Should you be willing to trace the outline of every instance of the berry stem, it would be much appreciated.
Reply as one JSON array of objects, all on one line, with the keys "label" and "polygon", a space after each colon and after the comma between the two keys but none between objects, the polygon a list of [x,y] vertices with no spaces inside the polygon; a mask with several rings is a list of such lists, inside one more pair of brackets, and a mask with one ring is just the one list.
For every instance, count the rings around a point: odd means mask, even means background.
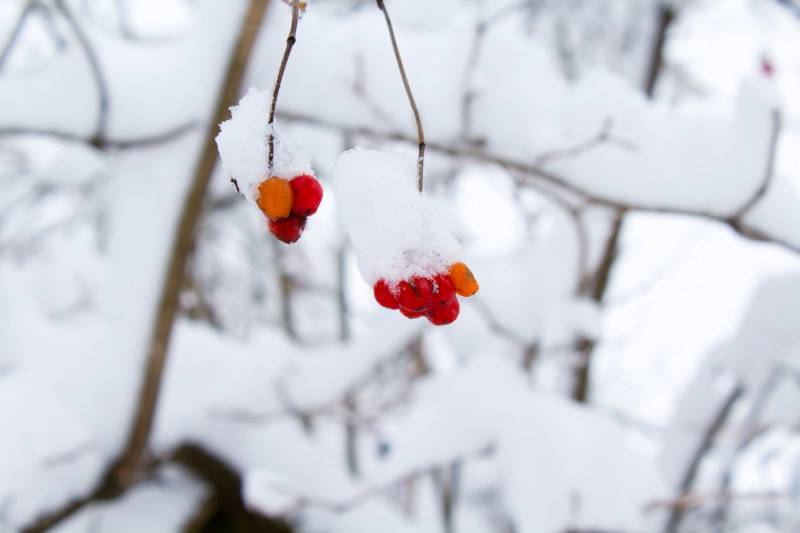
[{"label": "berry stem", "polygon": [[384,4],[383,0],[376,0],[379,9],[383,12],[387,25],[398,66],[411,107],[415,117],[418,132],[419,146],[419,151],[417,167],[418,181],[418,189],[421,193],[423,189],[423,169],[425,145],[423,130],[419,112],[414,99],[406,74],[396,40],[390,18],[387,10]]},{"label": "berry stem", "polygon": [[299,0],[291,0],[292,16],[290,31],[286,41],[286,45],[283,57],[281,61],[273,91],[268,120],[269,129],[268,142],[268,171],[271,176],[272,173],[273,162],[274,156],[274,133],[272,127],[274,123],[276,104],[282,80],[292,48],[296,41],[295,37],[299,15]]}]

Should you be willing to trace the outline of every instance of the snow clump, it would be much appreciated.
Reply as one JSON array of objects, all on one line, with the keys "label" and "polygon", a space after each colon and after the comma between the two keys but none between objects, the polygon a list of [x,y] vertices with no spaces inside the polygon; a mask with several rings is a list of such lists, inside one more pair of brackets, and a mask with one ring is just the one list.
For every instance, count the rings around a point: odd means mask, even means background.
[{"label": "snow clump", "polygon": [[[220,131],[216,139],[223,166],[230,177],[236,180],[239,189],[254,206],[259,183],[270,177],[278,177],[288,180],[303,174],[314,176],[309,156],[294,143],[291,138],[273,124],[272,129],[268,124],[271,95],[270,91],[256,89],[252,87],[236,106],[231,107],[232,118],[220,124]],[[271,129],[274,133],[274,153],[272,174],[268,173],[268,137]]]},{"label": "snow clump", "polygon": [[342,223],[352,243],[362,277],[372,286],[383,277],[391,285],[415,276],[430,277],[447,271],[450,265],[459,261],[460,245],[444,223],[434,202],[424,194],[417,190],[416,158],[410,155],[355,148],[340,155],[333,171],[333,188]]}]

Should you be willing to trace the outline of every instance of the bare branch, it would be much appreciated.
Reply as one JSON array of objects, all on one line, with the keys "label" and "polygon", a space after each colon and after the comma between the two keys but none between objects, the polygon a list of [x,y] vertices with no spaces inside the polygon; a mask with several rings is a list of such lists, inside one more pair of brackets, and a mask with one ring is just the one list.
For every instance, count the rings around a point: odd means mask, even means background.
[{"label": "bare branch", "polygon": [[41,7],[36,0],[28,0],[27,4],[21,11],[17,22],[8,40],[0,53],[0,70],[1,72],[21,33],[27,19],[31,12],[36,8]]},{"label": "bare branch", "polygon": [[[737,385],[732,388],[727,397],[720,407],[714,419],[707,429],[700,444],[693,457],[681,483],[680,488],[681,495],[678,500],[688,494],[695,480],[702,462],[712,447],[718,435],[724,426],[738,400],[744,393],[744,389],[741,385]],[[665,529],[665,533],[677,533],[685,512],[686,506],[673,506]]]},{"label": "bare branch", "polygon": [[788,494],[783,494],[775,491],[763,492],[745,492],[737,493],[728,491],[724,491],[716,494],[706,494],[695,492],[687,492],[672,500],[654,502],[648,505],[647,510],[652,511],[662,509],[667,509],[673,512],[679,510],[684,513],[688,510],[709,503],[728,503],[736,501],[759,502],[773,502],[791,498]]},{"label": "bare branch", "polygon": [[664,65],[664,49],[666,41],[666,36],[669,29],[673,24],[676,14],[673,8],[663,5],[659,7],[659,19],[655,42],[653,48],[644,88],[648,97],[652,98],[654,93],[656,83]]},{"label": "bare branch", "polygon": [[[604,249],[600,264],[591,279],[585,280],[579,290],[589,296],[595,302],[599,304],[603,299],[609,283],[611,270],[617,257],[619,239],[626,211],[622,209],[616,209],[614,215],[614,221]],[[587,402],[589,393],[589,377],[591,356],[596,345],[596,340],[582,339],[577,342],[577,348],[581,356],[581,363],[576,369],[575,381],[572,392],[572,398],[581,403]]]},{"label": "bare branch", "polygon": [[[738,441],[735,449],[723,466],[723,474],[721,484],[721,489],[724,493],[729,491],[733,480],[734,467],[738,459],[766,429],[762,424],[761,420],[770,400],[781,381],[785,376],[783,369],[778,365],[760,386],[752,401],[737,433]],[[727,506],[720,504],[713,513],[713,520],[719,528],[724,526],[727,518]]]},{"label": "bare branch", "polygon": [[55,0],[56,6],[66,20],[74,34],[89,64],[98,94],[98,115],[94,134],[90,143],[98,148],[102,146],[105,140],[105,135],[107,127],[109,104],[109,97],[108,88],[98,58],[92,45],[83,31],[74,15],[67,5],[65,0]]},{"label": "bare branch", "polygon": [[507,17],[520,11],[528,10],[532,12],[542,5],[542,0],[525,0],[516,4],[506,6],[476,25],[467,60],[462,77],[464,89],[461,106],[461,126],[462,136],[465,140],[469,140],[472,123],[472,104],[477,96],[472,86],[472,76],[477,66],[487,31],[494,25]]},{"label": "bare branch", "polygon": [[[268,171],[271,176],[272,172],[273,162],[274,156],[274,132],[273,128],[275,115],[276,104],[282,80],[288,61],[289,56],[296,41],[295,37],[299,15],[299,0],[292,0],[291,4],[292,12],[291,25],[285,48],[274,87],[270,106],[268,122],[269,127],[268,144]],[[238,184],[232,180],[238,192]]]},{"label": "bare branch", "polygon": [[295,514],[307,508],[313,508],[335,513],[346,513],[364,504],[370,500],[406,483],[411,480],[427,475],[431,475],[442,468],[456,463],[460,464],[471,459],[481,458],[493,453],[494,445],[490,443],[485,446],[475,450],[459,454],[441,463],[422,467],[408,472],[401,477],[384,484],[370,487],[352,497],[345,500],[336,501],[318,497],[300,494],[291,487],[275,484],[270,485],[270,489],[295,500],[295,508],[286,515]]},{"label": "bare branch", "polygon": [[426,145],[425,143],[422,125],[418,109],[415,102],[406,74],[402,61],[389,15],[384,4],[383,0],[376,0],[379,9],[383,12],[387,25],[398,66],[403,82],[416,122],[418,133],[418,148],[419,150],[417,168],[418,178],[418,189],[421,193],[423,189],[423,176],[424,154]]},{"label": "bare branch", "polygon": [[605,144],[613,144],[621,148],[632,152],[636,150],[636,146],[632,142],[612,136],[613,120],[606,118],[597,134],[586,140],[572,147],[555,150],[540,155],[534,161],[534,166],[539,167],[543,167],[555,160],[574,158]]},{"label": "bare branch", "polygon": [[752,196],[746,200],[740,208],[736,210],[729,220],[731,224],[740,223],[742,218],[748,214],[752,209],[765,195],[774,178],[774,165],[777,148],[777,144],[781,129],[781,117],[779,111],[775,110],[772,113],[772,126],[767,158],[767,163],[763,178],[758,188]]}]

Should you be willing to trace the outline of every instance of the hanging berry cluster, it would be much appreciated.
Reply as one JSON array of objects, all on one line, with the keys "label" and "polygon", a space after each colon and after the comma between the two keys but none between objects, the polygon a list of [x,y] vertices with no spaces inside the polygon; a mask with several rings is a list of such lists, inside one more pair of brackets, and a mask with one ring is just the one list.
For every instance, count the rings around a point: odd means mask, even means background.
[{"label": "hanging berry cluster", "polygon": [[[451,324],[461,312],[458,296],[467,297],[477,292],[478,284],[469,268],[459,261],[461,246],[445,225],[432,201],[423,192],[423,171],[425,143],[419,112],[413,98],[387,10],[382,0],[376,1],[384,15],[400,73],[416,123],[418,135],[418,154],[415,159],[405,155],[355,148],[341,154],[334,169],[332,182],[342,223],[351,241],[363,277],[373,282],[374,297],[381,306],[399,311],[408,318],[426,317],[433,325]],[[289,244],[299,241],[309,217],[316,214],[324,193],[312,170],[310,160],[275,124],[276,106],[281,83],[293,45],[301,4],[298,0],[284,0],[292,6],[292,22],[284,53],[271,94],[252,88],[231,111],[231,119],[221,124],[217,141],[222,161],[237,191],[245,195],[266,217],[270,233],[282,242]]]},{"label": "hanging berry cluster", "polygon": [[303,174],[288,180],[277,177],[270,178],[260,183],[257,190],[256,203],[269,220],[268,228],[271,234],[281,241],[288,244],[296,242],[300,237],[305,227],[307,218],[316,212],[323,196],[323,190],[319,183],[313,176]]},{"label": "hanging berry cluster", "polygon": [[450,266],[446,274],[437,274],[431,278],[416,276],[393,285],[382,278],[373,286],[374,297],[381,306],[394,310],[398,310],[406,317],[412,319],[424,316],[434,325],[446,325],[456,320],[460,311],[460,305],[457,296],[469,297],[478,291],[478,284],[469,268],[463,263],[459,262]]}]

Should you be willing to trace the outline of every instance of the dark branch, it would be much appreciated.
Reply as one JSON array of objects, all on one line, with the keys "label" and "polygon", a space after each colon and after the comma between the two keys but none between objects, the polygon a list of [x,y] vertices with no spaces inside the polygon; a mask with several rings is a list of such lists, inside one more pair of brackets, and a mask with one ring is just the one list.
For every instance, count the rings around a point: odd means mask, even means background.
[{"label": "dark branch", "polygon": [[105,135],[107,128],[109,101],[109,97],[108,88],[97,56],[93,47],[83,31],[74,15],[66,4],[65,0],[56,0],[56,6],[66,20],[74,34],[89,64],[98,94],[98,116],[94,134],[89,143],[99,148],[102,147],[105,141]]},{"label": "dark branch", "polygon": [[[717,437],[731,413],[737,401],[744,393],[742,386],[737,385],[730,392],[728,396],[721,406],[716,416],[707,429],[700,444],[693,457],[681,483],[680,490],[681,495],[678,500],[688,495],[691,488],[697,476],[701,463],[713,445]],[[686,510],[686,506],[673,506],[665,529],[665,533],[677,533],[679,527]]]},{"label": "dark branch", "polygon": [[768,150],[766,166],[763,179],[759,187],[751,197],[747,199],[744,203],[730,218],[730,224],[740,223],[742,218],[764,197],[773,180],[774,172],[774,165],[777,148],[777,144],[781,129],[781,117],[779,111],[775,110],[772,113],[772,127]]},{"label": "dark branch", "polygon": [[100,147],[92,143],[92,139],[75,133],[53,130],[40,130],[25,128],[10,128],[0,129],[0,137],[23,136],[27,135],[48,137],[67,142],[82,143],[88,143],[102,151],[120,150],[151,147],[174,140],[195,129],[200,125],[196,122],[192,121],[149,137],[134,139],[104,139]]},{"label": "dark branch", "polygon": [[659,9],[659,19],[655,42],[653,48],[644,89],[648,97],[652,98],[653,96],[656,83],[664,64],[664,48],[666,41],[666,35],[674,20],[676,14],[672,7],[662,6]]}]

